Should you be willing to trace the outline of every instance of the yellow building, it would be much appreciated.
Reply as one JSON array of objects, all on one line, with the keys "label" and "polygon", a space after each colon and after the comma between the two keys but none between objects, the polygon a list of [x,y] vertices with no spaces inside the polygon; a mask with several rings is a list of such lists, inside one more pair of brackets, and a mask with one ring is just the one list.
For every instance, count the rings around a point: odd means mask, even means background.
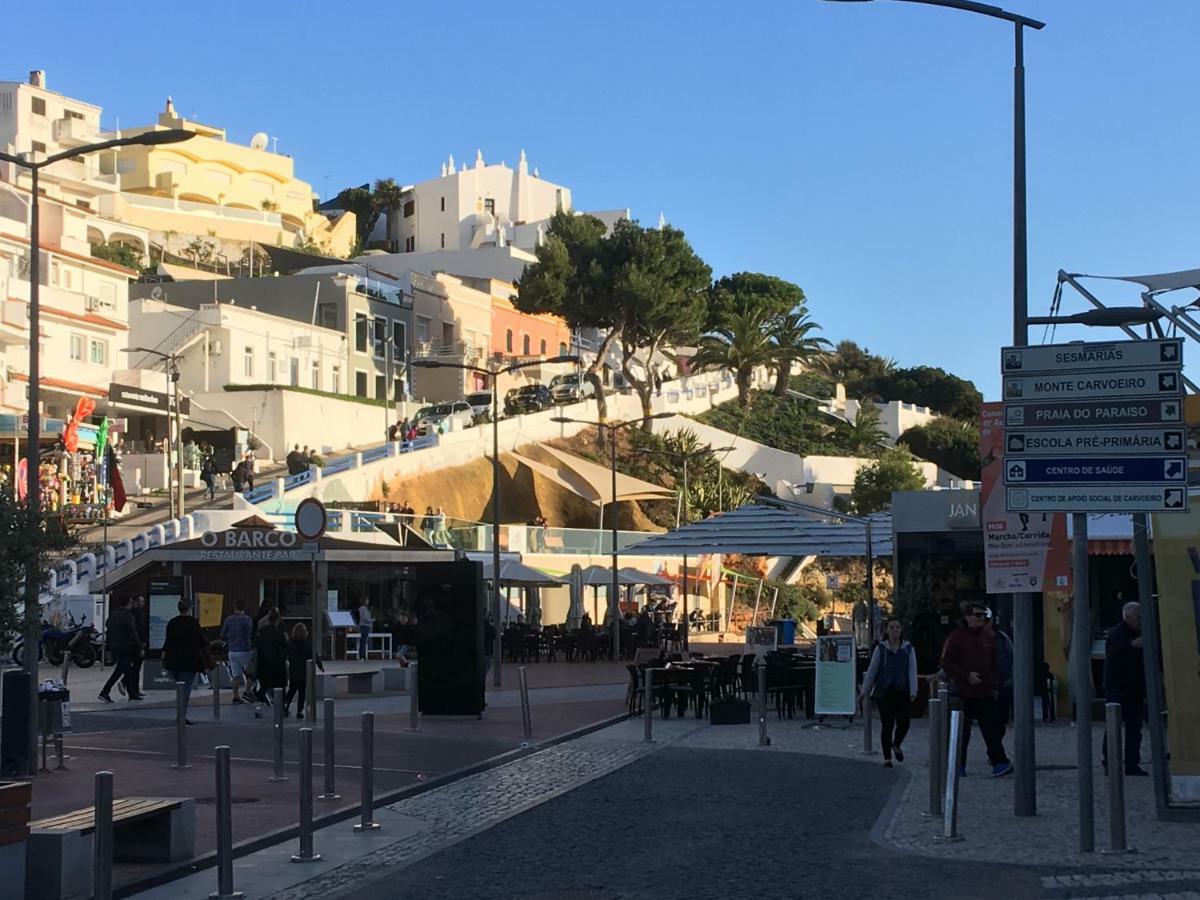
[{"label": "yellow building", "polygon": [[128,146],[102,158],[100,167],[118,178],[120,190],[104,200],[102,212],[116,219],[149,229],[153,244],[172,255],[222,266],[235,266],[252,243],[297,247],[344,257],[352,250],[357,225],[353,213],[344,213],[335,221],[315,211],[312,185],[295,178],[293,158],[270,151],[266,133],[255,134],[248,146],[228,141],[225,130],[179,117],[170,98],[155,125],[120,130],[119,136],[126,137],[162,129],[184,129],[197,135],[186,142],[159,146]]}]

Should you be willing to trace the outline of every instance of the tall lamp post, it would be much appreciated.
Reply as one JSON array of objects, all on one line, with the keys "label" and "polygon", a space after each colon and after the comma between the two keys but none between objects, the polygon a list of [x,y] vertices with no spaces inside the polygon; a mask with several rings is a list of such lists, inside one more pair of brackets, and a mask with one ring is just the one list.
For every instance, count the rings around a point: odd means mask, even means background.
[{"label": "tall lamp post", "polygon": [[613,661],[620,661],[620,624],[619,599],[618,542],[616,509],[617,495],[617,466],[616,433],[625,428],[640,425],[647,421],[674,417],[674,413],[664,412],[620,422],[596,422],[565,417],[556,417],[551,420],[557,423],[575,423],[608,430],[611,456],[611,510],[610,519],[611,541],[611,594],[612,618],[610,623],[612,652]]},{"label": "tall lamp post", "polygon": [[[1013,346],[1026,346],[1028,342],[1028,305],[1025,120],[1025,84],[1023,38],[1025,28],[1042,29],[1045,23],[994,6],[968,0],[900,0],[961,10],[1011,22],[1014,26],[1013,239]],[[1030,592],[1013,594],[1014,616],[1014,676],[1015,764],[1014,813],[1019,816],[1033,816],[1037,813],[1033,716],[1033,597]],[[867,2],[867,0],[831,0],[831,2]]]},{"label": "tall lamp post", "polygon": [[501,623],[502,603],[500,587],[500,551],[499,546],[500,510],[499,415],[498,388],[499,376],[528,368],[554,363],[578,363],[578,357],[570,355],[561,355],[544,359],[531,360],[506,366],[487,368],[432,359],[416,359],[411,361],[411,367],[435,369],[440,368],[456,369],[483,375],[490,379],[492,392],[492,425],[493,447],[492,462],[493,482],[492,509],[493,613],[495,624],[495,637],[493,647],[493,686],[498,687],[502,685],[502,642]]},{"label": "tall lamp post", "polygon": [[[40,251],[39,177],[42,169],[57,162],[121,146],[170,144],[188,140],[194,136],[194,132],[178,129],[169,129],[85,145],[50,155],[40,161],[0,152],[0,160],[28,170],[31,176],[30,225],[30,258],[29,267],[30,295],[28,312],[30,341],[29,351],[28,438],[26,453],[27,509],[40,516],[41,504],[39,476],[40,412],[40,358],[38,337],[40,333]],[[25,577],[25,648],[38,648],[40,636],[39,593],[39,574],[32,564]],[[24,668],[30,679],[30,698],[28,756],[28,775],[36,775],[38,653],[34,651],[24,653]]]},{"label": "tall lamp post", "polygon": [[[699,450],[692,454],[651,448],[644,448],[637,451],[642,454],[664,456],[680,461],[682,466],[682,479],[681,510],[683,522],[691,522],[687,505],[689,496],[688,477],[688,462],[693,457],[699,457],[734,450],[733,446],[714,448],[710,446]],[[690,629],[688,591],[688,571],[687,556],[683,555],[682,571],[683,613],[683,645],[685,653],[690,649],[689,638]],[[677,517],[676,529],[680,527],[680,518]]]},{"label": "tall lamp post", "polygon": [[[137,353],[149,354],[157,357],[165,362],[169,380],[171,384],[173,411],[168,413],[169,421],[168,433],[172,430],[171,423],[175,432],[173,442],[169,437],[166,444],[168,458],[167,463],[168,471],[173,473],[169,480],[174,479],[175,483],[174,489],[168,491],[172,517],[182,519],[185,513],[184,494],[184,469],[182,433],[179,361],[183,356],[172,353],[165,353],[151,348],[135,347],[122,351],[130,354]],[[174,461],[171,460],[171,449],[174,445]]]}]

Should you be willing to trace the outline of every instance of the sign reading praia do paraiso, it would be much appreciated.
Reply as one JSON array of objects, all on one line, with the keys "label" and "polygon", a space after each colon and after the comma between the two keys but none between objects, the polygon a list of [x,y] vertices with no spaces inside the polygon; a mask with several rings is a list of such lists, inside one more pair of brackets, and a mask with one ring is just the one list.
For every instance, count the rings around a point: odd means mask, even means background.
[{"label": "sign reading praia do paraiso", "polygon": [[1018,513],[1183,511],[1187,509],[1187,452],[1183,418],[1182,340],[1175,339],[1099,343],[1081,343],[1002,349],[1002,369],[1004,408],[1003,480],[1007,511]]}]

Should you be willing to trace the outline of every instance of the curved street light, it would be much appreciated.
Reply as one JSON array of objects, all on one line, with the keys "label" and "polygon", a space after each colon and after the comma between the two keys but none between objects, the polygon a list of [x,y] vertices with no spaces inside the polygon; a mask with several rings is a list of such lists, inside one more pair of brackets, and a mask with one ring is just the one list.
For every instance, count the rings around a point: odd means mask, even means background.
[{"label": "curved street light", "polygon": [[[29,265],[30,295],[28,311],[30,342],[29,350],[28,437],[26,452],[27,508],[36,515],[40,515],[41,505],[39,473],[40,419],[40,365],[38,336],[40,332],[40,251],[39,176],[41,169],[60,161],[122,146],[142,145],[149,146],[181,142],[194,137],[194,132],[178,129],[168,129],[84,145],[50,155],[38,161],[0,151],[0,160],[31,171],[30,234],[30,261]],[[25,577],[25,647],[32,648],[38,647],[40,626],[39,603],[39,579],[36,565],[30,565]],[[25,652],[24,667],[30,679],[30,718],[28,751],[29,775],[36,773],[37,715],[37,652]]]},{"label": "curved street light", "polygon": [[611,513],[610,517],[612,570],[611,593],[612,616],[611,623],[612,657],[614,662],[620,661],[620,629],[617,519],[616,514],[617,492],[617,467],[616,432],[629,427],[640,425],[648,421],[673,417],[675,413],[663,412],[620,422],[605,421],[601,422],[584,420],[567,417],[555,417],[550,420],[557,423],[574,423],[608,430],[611,455]]},{"label": "curved street light", "polygon": [[560,355],[507,365],[487,368],[435,359],[414,359],[410,364],[413,368],[444,369],[453,369],[485,375],[490,378],[492,390],[492,414],[493,450],[492,459],[493,487],[492,502],[493,614],[495,622],[495,636],[493,646],[493,686],[498,687],[502,685],[502,645],[501,622],[502,604],[499,579],[500,567],[499,533],[500,519],[499,443],[498,438],[499,419],[498,386],[499,376],[528,368],[555,363],[579,363],[579,357],[572,355]]}]

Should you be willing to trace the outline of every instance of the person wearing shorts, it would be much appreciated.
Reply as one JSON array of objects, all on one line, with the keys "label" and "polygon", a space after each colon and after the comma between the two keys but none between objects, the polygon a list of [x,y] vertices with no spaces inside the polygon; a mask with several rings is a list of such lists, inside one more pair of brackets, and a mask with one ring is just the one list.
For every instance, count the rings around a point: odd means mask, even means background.
[{"label": "person wearing shorts", "polygon": [[235,602],[235,612],[224,620],[221,631],[221,638],[226,642],[233,690],[233,703],[238,704],[243,703],[242,692],[247,685],[247,670],[252,666],[254,655],[253,633],[254,629],[253,620],[246,614],[244,601],[239,600]]}]

